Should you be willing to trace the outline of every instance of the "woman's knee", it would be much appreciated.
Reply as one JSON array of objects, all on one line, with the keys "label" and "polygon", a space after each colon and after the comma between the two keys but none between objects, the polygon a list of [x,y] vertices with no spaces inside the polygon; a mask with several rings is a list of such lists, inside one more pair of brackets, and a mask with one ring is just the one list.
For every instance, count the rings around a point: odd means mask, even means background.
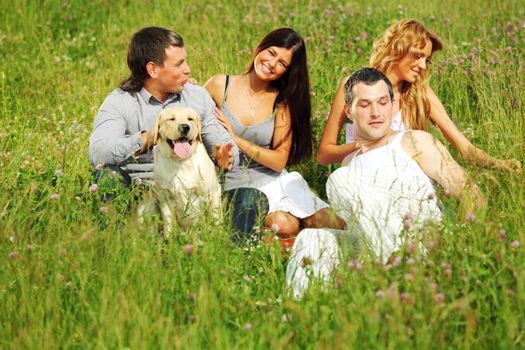
[{"label": "woman's knee", "polygon": [[276,229],[278,233],[291,235],[295,235],[299,233],[300,229],[300,222],[298,218],[286,212],[278,211],[267,215],[264,222],[266,227]]}]

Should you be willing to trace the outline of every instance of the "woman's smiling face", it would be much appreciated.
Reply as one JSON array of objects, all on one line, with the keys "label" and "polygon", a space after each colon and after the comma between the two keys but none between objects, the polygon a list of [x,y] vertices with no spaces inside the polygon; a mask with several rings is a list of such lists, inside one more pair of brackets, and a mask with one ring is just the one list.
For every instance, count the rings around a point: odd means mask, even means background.
[{"label": "woman's smiling face", "polygon": [[290,49],[275,46],[271,46],[258,53],[254,60],[254,68],[257,75],[261,80],[270,81],[279,79],[287,70],[292,61],[293,51]]},{"label": "woman's smiling face", "polygon": [[428,68],[428,59],[432,53],[432,42],[429,40],[427,40],[426,45],[421,49],[416,48],[412,49],[403,56],[399,62],[392,67],[392,72],[398,77],[399,81],[405,81],[409,83],[414,83],[421,73]]}]

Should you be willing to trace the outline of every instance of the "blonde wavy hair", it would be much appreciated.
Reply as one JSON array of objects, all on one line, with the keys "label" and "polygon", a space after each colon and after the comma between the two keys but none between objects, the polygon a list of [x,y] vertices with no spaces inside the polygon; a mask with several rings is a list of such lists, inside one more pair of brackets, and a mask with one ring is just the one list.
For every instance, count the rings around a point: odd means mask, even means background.
[{"label": "blonde wavy hair", "polygon": [[403,118],[408,121],[409,128],[414,129],[425,130],[427,126],[427,122],[430,111],[430,104],[427,93],[428,81],[428,66],[431,62],[432,55],[443,48],[443,44],[440,38],[426,29],[420,22],[410,19],[404,19],[396,22],[387,29],[384,35],[374,42],[372,53],[370,60],[370,66],[379,70],[387,75],[399,61],[408,54],[417,55],[417,51],[423,49],[426,45],[428,41],[432,41],[432,50],[431,54],[427,59],[427,69],[423,70],[414,83],[403,82],[400,91],[400,107],[402,110]]}]

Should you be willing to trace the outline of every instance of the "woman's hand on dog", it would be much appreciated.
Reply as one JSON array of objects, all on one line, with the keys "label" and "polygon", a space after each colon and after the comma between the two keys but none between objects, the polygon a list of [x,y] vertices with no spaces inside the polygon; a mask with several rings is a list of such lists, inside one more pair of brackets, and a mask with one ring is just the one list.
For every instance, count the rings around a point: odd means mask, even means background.
[{"label": "woman's hand on dog", "polygon": [[232,150],[233,144],[229,143],[225,144],[215,144],[215,157],[216,163],[219,168],[223,170],[231,170],[233,165],[233,154]]}]

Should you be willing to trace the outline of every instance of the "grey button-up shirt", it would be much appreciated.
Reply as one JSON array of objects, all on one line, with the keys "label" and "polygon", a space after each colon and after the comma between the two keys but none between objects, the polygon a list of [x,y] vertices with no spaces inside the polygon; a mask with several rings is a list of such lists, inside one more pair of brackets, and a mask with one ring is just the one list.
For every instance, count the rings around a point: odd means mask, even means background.
[{"label": "grey button-up shirt", "polygon": [[239,151],[230,134],[218,123],[214,111],[215,104],[205,89],[200,86],[190,84],[186,84],[181,93],[169,95],[165,102],[161,103],[144,88],[136,93],[129,93],[117,88],[107,96],[96,115],[89,145],[89,158],[93,167],[99,164],[118,164],[132,177],[153,178],[153,156],[152,149],[136,157],[133,154],[142,147],[143,143],[140,136],[142,131],[152,131],[155,125],[156,117],[162,109],[173,107],[191,107],[200,115],[202,126],[202,136],[207,150],[211,157],[213,145],[233,143],[234,167],[239,163]]}]

